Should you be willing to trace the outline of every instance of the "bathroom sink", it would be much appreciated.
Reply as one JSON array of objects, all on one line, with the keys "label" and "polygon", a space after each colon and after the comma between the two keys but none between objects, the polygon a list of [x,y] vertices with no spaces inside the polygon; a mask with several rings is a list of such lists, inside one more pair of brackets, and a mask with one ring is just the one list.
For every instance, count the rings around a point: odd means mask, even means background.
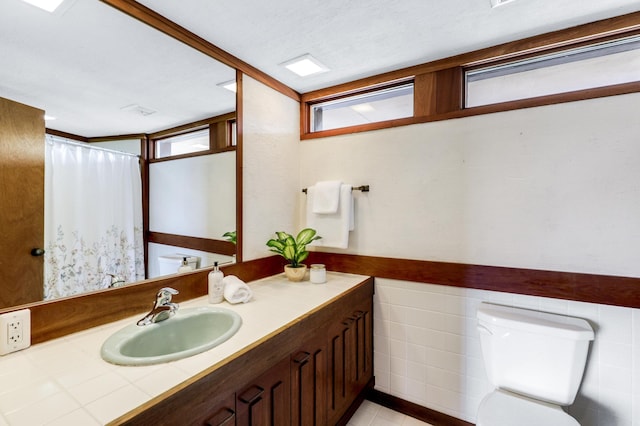
[{"label": "bathroom sink", "polygon": [[146,365],[162,363],[177,360],[203,352],[221,344],[234,335],[238,330],[242,323],[241,317],[234,311],[224,308],[203,306],[178,310],[174,316],[164,321],[143,326],[132,324],[112,334],[103,344],[101,350],[101,355],[104,360],[118,365]]}]

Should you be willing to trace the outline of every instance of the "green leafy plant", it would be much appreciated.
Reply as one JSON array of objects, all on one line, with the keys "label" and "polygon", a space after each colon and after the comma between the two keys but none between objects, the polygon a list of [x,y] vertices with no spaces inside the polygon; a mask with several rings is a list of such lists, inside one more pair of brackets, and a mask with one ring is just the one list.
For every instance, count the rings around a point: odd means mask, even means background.
[{"label": "green leafy plant", "polygon": [[320,236],[316,236],[316,231],[311,228],[304,228],[295,238],[290,234],[280,231],[275,233],[277,238],[269,240],[266,244],[271,249],[269,250],[282,256],[289,261],[292,267],[299,267],[303,261],[307,259],[309,253],[306,249],[306,245],[321,238]]},{"label": "green leafy plant", "polygon": [[223,236],[226,240],[234,244],[237,244],[237,236],[236,231],[229,231],[225,233],[224,232]]}]

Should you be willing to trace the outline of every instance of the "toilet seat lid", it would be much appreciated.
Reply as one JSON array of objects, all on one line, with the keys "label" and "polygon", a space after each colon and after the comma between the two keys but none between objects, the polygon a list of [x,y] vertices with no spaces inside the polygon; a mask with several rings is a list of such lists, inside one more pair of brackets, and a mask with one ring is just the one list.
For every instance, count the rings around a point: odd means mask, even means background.
[{"label": "toilet seat lid", "polygon": [[496,390],[485,397],[480,404],[476,422],[476,426],[538,426],[542,425],[549,426],[580,426],[576,420],[565,412],[558,406],[534,400],[508,392],[500,390]]}]

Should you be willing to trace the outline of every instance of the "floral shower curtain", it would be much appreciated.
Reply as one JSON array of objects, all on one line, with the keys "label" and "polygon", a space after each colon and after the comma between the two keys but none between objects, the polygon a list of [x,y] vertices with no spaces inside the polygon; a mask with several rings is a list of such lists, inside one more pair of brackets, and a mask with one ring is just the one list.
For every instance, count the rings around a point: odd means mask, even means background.
[{"label": "floral shower curtain", "polygon": [[88,146],[47,135],[45,169],[45,275],[44,292],[46,300],[106,288],[112,284],[112,275],[126,282],[133,282],[144,279],[144,259],[142,227],[142,195],[139,161],[137,156]]}]

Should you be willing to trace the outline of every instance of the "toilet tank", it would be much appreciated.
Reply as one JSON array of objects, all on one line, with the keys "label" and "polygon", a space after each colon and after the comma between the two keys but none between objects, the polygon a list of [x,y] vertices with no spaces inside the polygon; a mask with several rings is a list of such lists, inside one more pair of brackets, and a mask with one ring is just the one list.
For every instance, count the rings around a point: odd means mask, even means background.
[{"label": "toilet tank", "polygon": [[160,276],[172,274],[175,274],[178,270],[182,263],[183,258],[186,257],[188,263],[194,270],[199,268],[200,261],[200,257],[182,254],[177,253],[177,254],[166,255],[158,256],[158,263],[159,267],[158,270]]},{"label": "toilet tank", "polygon": [[588,352],[589,342],[594,339],[594,332],[589,323],[583,319],[548,313],[487,303],[482,302],[477,312],[478,326],[485,367],[489,380],[498,388],[507,390],[559,405],[567,406],[573,403],[582,379]]}]

